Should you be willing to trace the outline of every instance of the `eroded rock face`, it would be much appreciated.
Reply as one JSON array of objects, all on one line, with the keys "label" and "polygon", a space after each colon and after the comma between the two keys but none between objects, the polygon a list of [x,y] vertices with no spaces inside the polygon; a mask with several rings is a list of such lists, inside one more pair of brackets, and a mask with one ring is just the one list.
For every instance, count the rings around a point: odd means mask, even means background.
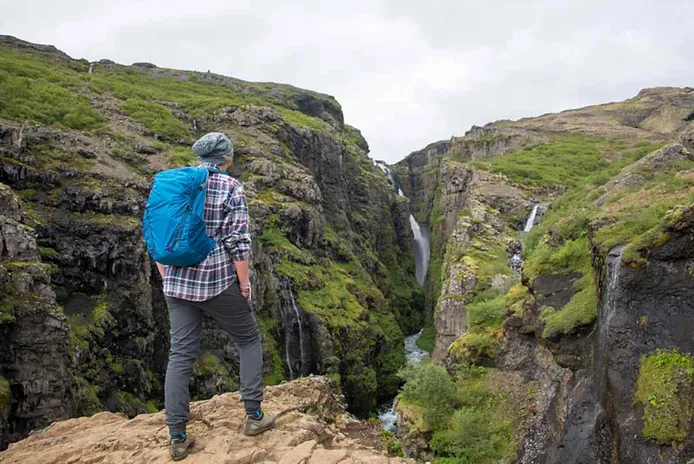
[{"label": "eroded rock face", "polygon": [[[246,437],[242,433],[245,414],[238,393],[227,393],[208,400],[192,404],[188,433],[197,440],[185,462],[198,463],[224,462],[243,463],[255,462],[291,464],[305,463],[326,464],[380,464],[413,463],[412,459],[388,458],[379,448],[374,448],[380,441],[375,431],[361,424],[344,411],[344,404],[333,393],[325,377],[310,377],[266,389],[264,409],[278,415],[275,428],[257,437]],[[96,462],[106,461],[114,463],[164,463],[171,462],[167,447],[168,437],[163,413],[141,415],[129,420],[119,415],[105,412],[92,416],[55,423],[46,429],[37,431],[25,440],[12,444],[8,450],[0,453],[1,461],[14,464],[35,462],[39,455],[42,463],[61,464],[75,459]]]},{"label": "eroded rock face", "polygon": [[0,338],[3,348],[0,354],[0,379],[9,391],[0,391],[3,400],[0,405],[0,449],[6,448],[7,444],[25,436],[32,429],[45,426],[55,420],[67,417],[71,414],[74,401],[73,395],[74,385],[71,373],[72,363],[68,348],[69,324],[57,305],[55,295],[50,286],[52,269],[39,261],[35,231],[19,221],[23,219],[24,214],[17,200],[7,187],[0,184],[0,279],[1,298],[0,303]]}]

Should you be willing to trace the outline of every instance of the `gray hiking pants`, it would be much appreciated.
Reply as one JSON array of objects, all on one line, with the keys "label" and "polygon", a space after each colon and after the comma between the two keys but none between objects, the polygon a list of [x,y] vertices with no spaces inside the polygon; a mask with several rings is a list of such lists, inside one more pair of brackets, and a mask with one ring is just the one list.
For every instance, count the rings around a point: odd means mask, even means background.
[{"label": "gray hiking pants", "polygon": [[225,330],[229,333],[238,346],[240,358],[240,387],[241,399],[248,404],[258,403],[258,408],[263,397],[263,357],[260,333],[254,314],[246,298],[241,295],[238,283],[234,283],[219,295],[207,301],[196,302],[166,297],[171,326],[171,346],[165,381],[165,404],[166,422],[172,434],[184,433],[189,416],[189,382],[192,370],[200,349],[202,330],[203,314],[210,316]]}]

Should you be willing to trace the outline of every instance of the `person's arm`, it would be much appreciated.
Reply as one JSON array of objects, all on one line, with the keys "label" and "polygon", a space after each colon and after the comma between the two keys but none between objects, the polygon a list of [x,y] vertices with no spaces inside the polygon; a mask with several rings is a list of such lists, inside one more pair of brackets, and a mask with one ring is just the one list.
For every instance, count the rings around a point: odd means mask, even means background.
[{"label": "person's arm", "polygon": [[157,262],[155,262],[157,268],[162,279],[164,278],[165,274],[165,266]]},{"label": "person's arm", "polygon": [[250,297],[250,287],[248,259],[250,254],[251,238],[248,226],[248,208],[244,189],[242,185],[238,184],[235,189],[231,191],[225,206],[225,216],[222,227],[222,241],[225,247],[228,251],[233,261],[242,293],[246,298]]}]

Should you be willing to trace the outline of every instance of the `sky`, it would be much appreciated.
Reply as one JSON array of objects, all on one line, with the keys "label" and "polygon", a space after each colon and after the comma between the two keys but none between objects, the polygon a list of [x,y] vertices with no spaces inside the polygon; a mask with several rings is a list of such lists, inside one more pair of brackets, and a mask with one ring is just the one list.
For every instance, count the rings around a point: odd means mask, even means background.
[{"label": "sky", "polygon": [[103,1],[99,0],[3,0],[0,32],[36,43],[52,44],[75,58],[94,60],[108,58],[125,65],[144,60],[164,67],[213,72],[253,81],[286,83],[335,96],[342,106],[347,123],[360,129],[371,147],[371,157],[393,163],[434,141],[462,135],[471,127],[502,119],[514,119],[630,98],[643,88],[658,86],[694,86],[694,1],[688,0],[494,0],[320,0],[146,0]]}]

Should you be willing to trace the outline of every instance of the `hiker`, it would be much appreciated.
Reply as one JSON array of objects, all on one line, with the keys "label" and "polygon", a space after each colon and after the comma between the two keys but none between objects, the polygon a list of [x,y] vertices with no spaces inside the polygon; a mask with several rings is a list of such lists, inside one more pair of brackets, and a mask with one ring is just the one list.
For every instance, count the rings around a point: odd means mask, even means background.
[{"label": "hiker", "polygon": [[[186,434],[186,424],[189,418],[189,381],[192,369],[200,349],[203,315],[208,315],[232,336],[238,347],[240,358],[240,391],[246,413],[244,433],[250,436],[257,435],[273,427],[276,416],[262,411],[261,404],[263,397],[263,355],[258,325],[250,305],[251,291],[248,260],[252,240],[248,228],[248,210],[244,190],[240,182],[224,172],[231,165],[233,158],[233,145],[223,133],[208,133],[196,141],[192,148],[199,158],[200,166],[210,171],[206,182],[207,192],[204,198],[204,223],[206,235],[213,239],[210,243],[211,250],[201,262],[186,266],[163,265],[157,261],[157,267],[163,279],[164,293],[170,316],[171,332],[171,347],[165,382],[165,401],[166,423],[169,428],[169,449],[174,460],[184,459],[195,440]],[[159,186],[158,195],[167,191],[165,186]]]}]

